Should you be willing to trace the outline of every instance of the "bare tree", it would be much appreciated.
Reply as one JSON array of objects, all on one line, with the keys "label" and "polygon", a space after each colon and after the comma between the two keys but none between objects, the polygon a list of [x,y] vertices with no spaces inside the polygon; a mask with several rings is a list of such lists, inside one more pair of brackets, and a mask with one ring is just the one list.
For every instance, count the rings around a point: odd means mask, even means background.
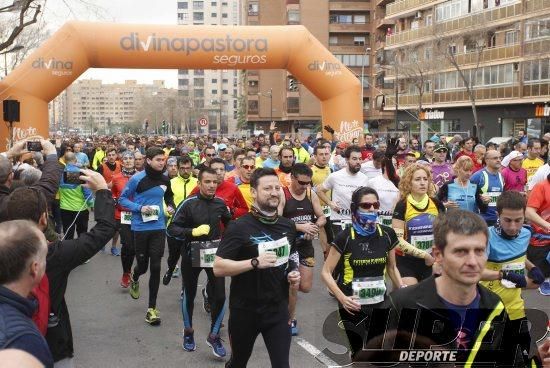
[{"label": "bare tree", "polygon": [[2,37],[0,40],[0,51],[3,51],[15,44],[16,41],[26,27],[28,27],[38,22],[38,18],[42,11],[46,0],[14,0],[9,4],[0,5],[0,17],[2,25],[0,30]]},{"label": "bare tree", "polygon": [[484,51],[487,47],[491,46],[489,40],[491,36],[490,29],[485,27],[486,22],[484,18],[485,14],[475,14],[474,26],[463,32],[449,36],[446,36],[441,28],[436,24],[434,28],[435,45],[441,60],[445,61],[457,71],[458,75],[464,86],[465,91],[471,104],[474,126],[474,135],[483,135],[483,127],[480,123],[478,117],[476,103],[476,93],[475,89],[477,72],[484,58]]}]

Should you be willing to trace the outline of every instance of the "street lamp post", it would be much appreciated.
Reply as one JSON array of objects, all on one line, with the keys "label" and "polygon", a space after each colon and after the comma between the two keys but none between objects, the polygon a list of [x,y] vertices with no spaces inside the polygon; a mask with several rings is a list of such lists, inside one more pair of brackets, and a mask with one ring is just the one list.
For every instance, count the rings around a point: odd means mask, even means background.
[{"label": "street lamp post", "polygon": [[269,97],[270,99],[270,130],[271,128],[271,124],[273,124],[273,93],[272,88],[270,88],[269,92],[265,94],[260,92],[259,94],[258,92],[258,96],[265,97]]},{"label": "street lamp post", "polygon": [[370,55],[371,48],[366,48],[365,51],[362,56],[362,60],[361,79],[361,102],[362,110],[364,110],[364,78],[365,60],[365,56]]},{"label": "street lamp post", "polygon": [[21,45],[17,45],[12,48],[6,51],[1,52],[0,54],[3,54],[4,56],[4,73],[6,77],[8,73],[7,60],[7,54],[10,53],[18,51],[24,48],[25,47]]}]

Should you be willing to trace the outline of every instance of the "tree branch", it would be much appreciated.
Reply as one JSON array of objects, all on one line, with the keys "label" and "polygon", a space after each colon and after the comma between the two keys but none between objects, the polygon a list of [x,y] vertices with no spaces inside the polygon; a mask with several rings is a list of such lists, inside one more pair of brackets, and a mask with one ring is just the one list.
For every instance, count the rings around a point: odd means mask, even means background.
[{"label": "tree branch", "polygon": [[[6,40],[0,44],[0,51],[4,50],[12,45],[17,37],[21,34],[25,27],[29,26],[37,22],[39,14],[41,13],[41,4],[34,4],[36,0],[25,0],[21,5],[21,9],[19,13],[19,22],[12,30],[10,34]],[[30,20],[25,20],[28,19],[26,12],[31,9],[35,12]]]}]

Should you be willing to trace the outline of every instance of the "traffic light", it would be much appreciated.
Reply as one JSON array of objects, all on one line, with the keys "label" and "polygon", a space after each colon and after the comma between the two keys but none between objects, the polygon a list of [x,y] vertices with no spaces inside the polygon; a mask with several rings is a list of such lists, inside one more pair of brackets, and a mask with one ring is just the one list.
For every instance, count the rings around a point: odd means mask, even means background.
[{"label": "traffic light", "polygon": [[289,78],[288,89],[290,91],[297,91],[298,89],[298,85],[297,80],[293,78]]}]

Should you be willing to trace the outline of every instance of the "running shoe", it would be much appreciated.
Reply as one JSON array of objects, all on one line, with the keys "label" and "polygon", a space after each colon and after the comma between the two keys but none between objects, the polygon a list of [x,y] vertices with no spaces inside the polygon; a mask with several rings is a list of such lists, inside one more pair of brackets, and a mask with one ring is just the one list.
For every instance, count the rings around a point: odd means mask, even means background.
[{"label": "running shoe", "polygon": [[121,254],[121,249],[117,247],[111,247],[111,255],[116,256],[120,256]]},{"label": "running shoe", "polygon": [[298,320],[295,319],[291,320],[291,332],[292,336],[297,336],[299,331],[298,327],[297,326],[297,321]]},{"label": "running shoe", "polygon": [[183,339],[183,343],[182,345],[183,349],[190,352],[195,351],[196,347],[196,346],[194,338],[194,332],[185,333],[184,331]]},{"label": "running shoe", "polygon": [[172,278],[179,278],[180,276],[180,271],[179,266],[176,265],[176,267],[172,275]]},{"label": "running shoe", "polygon": [[158,309],[154,308],[148,308],[146,315],[145,321],[149,324],[154,326],[159,325],[160,325],[161,321],[161,318],[160,318]]},{"label": "running shoe", "polygon": [[123,273],[120,284],[121,287],[126,289],[127,288],[130,286],[130,274],[129,272],[127,273]]},{"label": "running shoe", "polygon": [[167,270],[162,279],[163,286],[164,285],[168,285],[170,283],[172,276],[172,272],[169,270]]},{"label": "running shoe", "polygon": [[201,293],[203,297],[203,310],[208,314],[212,313],[211,312],[211,308],[208,299],[208,294],[207,296],[206,288],[202,288]]},{"label": "running shoe", "polygon": [[131,280],[130,287],[130,292],[129,290],[130,296],[134,299],[139,299],[140,296],[139,281],[134,281],[133,279],[133,275],[130,275],[130,282]]},{"label": "running shoe", "polygon": [[539,286],[539,290],[540,294],[544,295],[545,296],[550,296],[550,281],[545,281]]},{"label": "running shoe", "polygon": [[212,351],[215,356],[219,358],[222,358],[226,356],[226,351],[221,341],[221,339],[219,335],[217,335],[209,334],[208,339],[207,337],[206,342],[212,349]]}]

